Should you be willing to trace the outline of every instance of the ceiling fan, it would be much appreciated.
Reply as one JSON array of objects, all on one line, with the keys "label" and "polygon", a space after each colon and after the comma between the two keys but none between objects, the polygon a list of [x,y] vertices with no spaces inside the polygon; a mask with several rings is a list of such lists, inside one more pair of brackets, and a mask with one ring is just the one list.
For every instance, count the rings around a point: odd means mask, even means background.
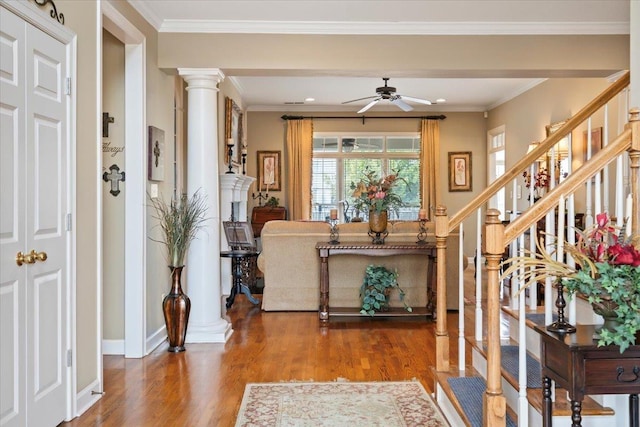
[{"label": "ceiling fan", "polygon": [[374,99],[356,113],[360,114],[366,111],[382,100],[388,100],[399,108],[406,112],[413,110],[413,107],[403,101],[409,101],[427,105],[431,105],[433,103],[427,100],[403,95],[397,94],[395,87],[388,86],[388,81],[391,79],[383,76],[384,86],[376,88],[376,95],[352,100],[341,103],[344,104],[370,99]]}]

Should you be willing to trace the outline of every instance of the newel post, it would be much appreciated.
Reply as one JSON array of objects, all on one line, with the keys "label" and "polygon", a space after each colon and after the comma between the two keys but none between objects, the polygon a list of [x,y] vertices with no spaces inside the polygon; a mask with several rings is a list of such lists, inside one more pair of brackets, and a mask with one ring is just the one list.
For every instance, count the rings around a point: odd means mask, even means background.
[{"label": "newel post", "polygon": [[627,125],[631,130],[631,146],[629,150],[630,164],[630,187],[632,198],[632,210],[633,216],[631,222],[631,233],[636,236],[640,235],[640,109],[633,107],[630,111],[630,119]]},{"label": "newel post", "polygon": [[483,400],[483,427],[506,426],[506,403],[501,386],[500,314],[499,287],[499,267],[501,255],[504,251],[504,227],[499,218],[499,211],[495,209],[488,209],[484,232],[483,251],[487,260],[487,384],[487,388]]},{"label": "newel post", "polygon": [[438,205],[435,212],[435,226],[437,270],[436,287],[437,285],[436,310],[437,321],[436,326],[436,370],[439,372],[445,372],[449,370],[449,339],[447,327],[447,318],[446,303],[447,299],[446,292],[447,283],[446,278],[447,265],[446,260],[446,241],[449,233],[448,226],[449,222],[445,206]]}]

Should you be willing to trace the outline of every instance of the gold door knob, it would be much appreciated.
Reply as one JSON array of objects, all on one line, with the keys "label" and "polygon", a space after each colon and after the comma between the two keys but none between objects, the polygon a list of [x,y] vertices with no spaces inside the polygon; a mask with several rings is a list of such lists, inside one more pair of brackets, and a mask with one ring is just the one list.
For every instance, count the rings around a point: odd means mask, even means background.
[{"label": "gold door knob", "polygon": [[18,266],[22,266],[24,264],[31,264],[35,263],[35,258],[32,253],[27,254],[23,254],[20,250],[16,256],[16,263]]},{"label": "gold door knob", "polygon": [[32,250],[29,255],[29,256],[33,257],[33,263],[37,262],[35,261],[39,261],[43,262],[47,260],[47,256],[48,257],[46,252],[40,252],[38,253],[34,250]]}]

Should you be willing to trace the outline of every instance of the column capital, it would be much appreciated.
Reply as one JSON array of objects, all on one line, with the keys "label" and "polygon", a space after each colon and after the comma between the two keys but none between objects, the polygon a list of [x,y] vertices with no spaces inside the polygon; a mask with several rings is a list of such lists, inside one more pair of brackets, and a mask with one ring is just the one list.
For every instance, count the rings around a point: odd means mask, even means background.
[{"label": "column capital", "polygon": [[217,90],[217,85],[224,80],[225,76],[221,70],[216,68],[178,68],[178,72],[188,84],[187,90],[194,87],[207,88],[212,88]]}]

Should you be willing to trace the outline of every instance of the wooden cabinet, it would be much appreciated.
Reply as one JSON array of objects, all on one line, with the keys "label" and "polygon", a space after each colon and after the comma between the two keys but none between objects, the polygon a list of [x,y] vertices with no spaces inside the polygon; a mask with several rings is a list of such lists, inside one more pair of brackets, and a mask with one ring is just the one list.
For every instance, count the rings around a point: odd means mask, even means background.
[{"label": "wooden cabinet", "polygon": [[259,207],[254,207],[252,212],[251,219],[251,224],[254,235],[254,237],[258,238],[265,223],[269,221],[276,220],[287,220],[287,211],[285,207],[277,207],[261,206]]},{"label": "wooden cabinet", "polygon": [[[541,363],[543,382],[543,426],[552,427],[551,379],[567,390],[571,401],[572,418],[572,427],[581,427],[581,418],[582,400],[586,394],[629,394],[629,417],[631,427],[639,427],[640,414],[638,404],[638,394],[640,390],[640,345],[632,345],[621,354],[618,346],[610,346],[598,347],[593,335],[595,327],[591,325],[578,325],[576,333],[563,335],[547,331],[546,326],[535,326],[534,328],[541,336]],[[639,333],[636,337],[637,344],[640,337]]]}]

